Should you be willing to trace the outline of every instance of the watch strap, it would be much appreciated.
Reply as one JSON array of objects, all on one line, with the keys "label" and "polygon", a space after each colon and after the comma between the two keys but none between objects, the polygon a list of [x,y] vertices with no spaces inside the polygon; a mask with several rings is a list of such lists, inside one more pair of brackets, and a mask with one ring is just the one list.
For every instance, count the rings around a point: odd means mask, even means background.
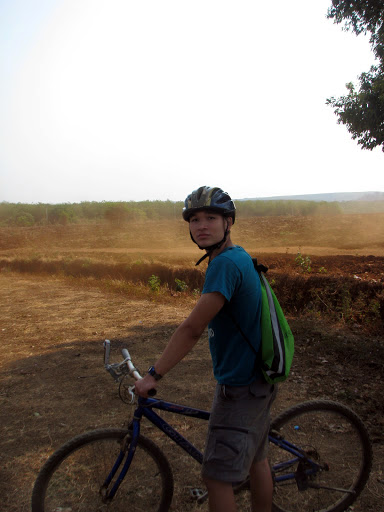
[{"label": "watch strap", "polygon": [[162,375],[158,374],[156,371],[154,366],[151,366],[148,370],[148,374],[149,374],[154,377],[155,380],[160,380],[162,377]]}]

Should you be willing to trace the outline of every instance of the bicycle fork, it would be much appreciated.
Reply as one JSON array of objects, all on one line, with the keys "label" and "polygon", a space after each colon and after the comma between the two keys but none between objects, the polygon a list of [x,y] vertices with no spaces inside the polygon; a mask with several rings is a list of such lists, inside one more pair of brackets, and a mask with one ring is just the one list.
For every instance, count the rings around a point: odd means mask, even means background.
[{"label": "bicycle fork", "polygon": [[[128,431],[121,444],[121,449],[115,463],[105,481],[99,490],[103,503],[107,503],[113,499],[121,483],[125,477],[129,469],[137,447],[140,431],[140,418],[135,417],[131,424]],[[108,492],[108,488],[113,480],[124,460],[126,457],[124,464],[111,489]],[[128,440],[130,441],[128,451],[127,448],[127,444]]]}]

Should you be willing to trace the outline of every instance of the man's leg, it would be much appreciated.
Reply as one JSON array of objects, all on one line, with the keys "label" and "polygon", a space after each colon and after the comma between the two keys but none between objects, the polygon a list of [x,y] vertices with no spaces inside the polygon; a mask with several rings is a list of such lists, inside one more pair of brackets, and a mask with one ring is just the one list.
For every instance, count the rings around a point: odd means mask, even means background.
[{"label": "man's leg", "polygon": [[208,491],[209,507],[209,512],[235,512],[237,511],[232,484],[230,483],[204,478],[204,481]]},{"label": "man's leg", "polygon": [[268,459],[266,458],[261,461],[255,462],[254,461],[251,467],[250,472],[251,499],[253,512],[271,512],[272,506],[273,482]]}]

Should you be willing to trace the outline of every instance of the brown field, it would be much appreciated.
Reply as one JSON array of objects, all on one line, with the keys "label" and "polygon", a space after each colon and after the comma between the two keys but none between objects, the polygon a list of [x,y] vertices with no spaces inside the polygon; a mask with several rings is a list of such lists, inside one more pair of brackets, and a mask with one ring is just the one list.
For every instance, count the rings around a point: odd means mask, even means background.
[{"label": "brown field", "polygon": [[[1,483],[2,511],[20,512],[29,510],[31,489],[38,470],[48,455],[71,437],[90,429],[126,424],[133,410],[119,400],[116,385],[102,367],[102,342],[106,337],[112,341],[113,359],[118,361],[121,347],[127,346],[139,368],[144,371],[158,356],[174,329],[188,313],[196,299],[193,294],[174,291],[174,277],[185,280],[192,290],[201,284],[203,268],[198,271],[192,267],[201,254],[188,239],[187,225],[183,222],[157,221],[116,228],[105,225],[20,228],[0,228],[0,329],[2,353],[1,368]],[[381,511],[384,494],[383,336],[384,301],[384,214],[328,217],[242,219],[234,226],[233,239],[270,267],[269,276],[274,279],[287,308],[296,341],[296,352],[292,374],[287,382],[281,386],[274,413],[303,400],[319,398],[338,400],[353,408],[367,424],[373,441],[374,465],[368,486],[354,507],[354,512]],[[208,409],[214,384],[206,340],[202,338],[191,354],[162,381],[161,397]],[[143,433],[163,446],[174,470],[175,484],[174,511],[207,510],[206,504],[198,507],[188,499],[189,488],[201,486],[198,466],[148,425],[143,426]],[[204,443],[205,426],[176,416],[171,422],[202,449]],[[163,287],[160,293],[150,292],[146,279],[153,273],[162,276]],[[311,257],[311,273],[305,272],[293,261],[298,251]],[[342,300],[340,304],[332,301],[339,291]],[[312,303],[307,307],[291,306],[301,302]],[[346,288],[353,303],[346,304]]]}]

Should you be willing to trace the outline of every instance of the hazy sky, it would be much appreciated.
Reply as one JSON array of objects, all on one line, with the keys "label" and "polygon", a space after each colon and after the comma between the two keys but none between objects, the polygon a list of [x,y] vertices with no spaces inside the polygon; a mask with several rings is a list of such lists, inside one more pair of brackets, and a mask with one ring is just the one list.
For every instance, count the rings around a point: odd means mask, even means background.
[{"label": "hazy sky", "polygon": [[379,148],[371,152],[361,149],[325,103],[326,98],[346,93],[345,83],[353,81],[374,62],[367,37],[348,34],[325,17],[332,0],[276,0],[271,2],[237,0],[0,0],[0,201],[19,202],[68,202],[114,200],[180,200],[200,185],[221,186],[235,198],[328,192],[384,190],[384,154]]}]

